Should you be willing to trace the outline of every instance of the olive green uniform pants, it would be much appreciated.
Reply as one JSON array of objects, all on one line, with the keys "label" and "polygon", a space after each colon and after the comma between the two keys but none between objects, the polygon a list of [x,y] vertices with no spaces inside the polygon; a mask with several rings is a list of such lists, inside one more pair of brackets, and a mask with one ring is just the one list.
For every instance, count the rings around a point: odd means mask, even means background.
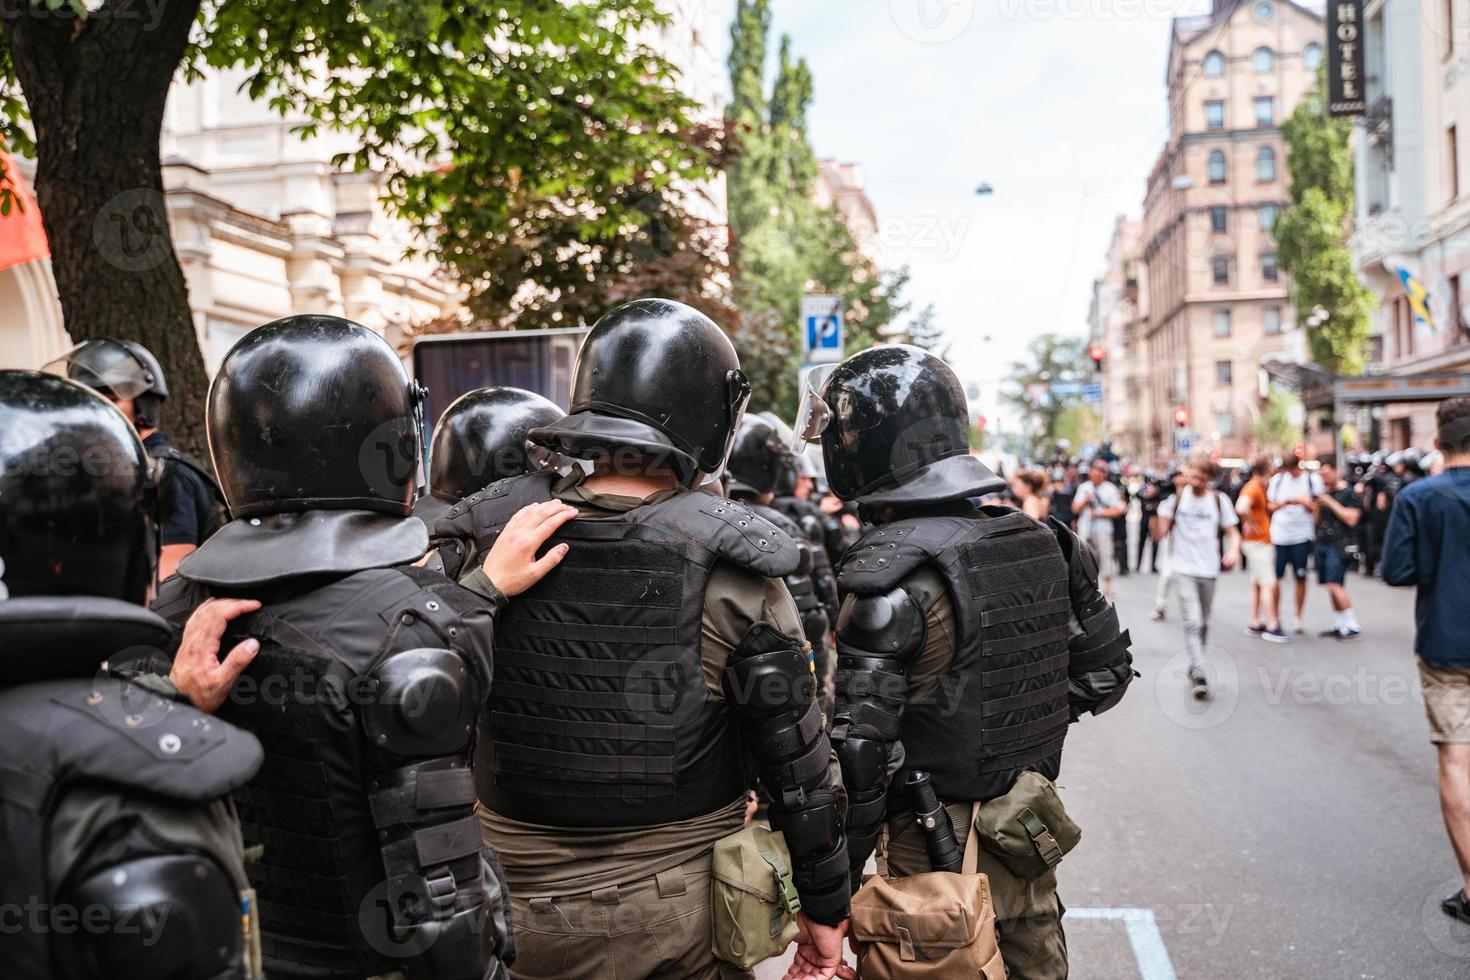
[{"label": "olive green uniform pants", "polygon": [[750,980],[752,973],[715,959],[711,951],[711,858],[708,854],[651,878],[576,896],[524,900],[512,894],[518,956],[510,972],[513,980]]},{"label": "olive green uniform pants", "polygon": [[[1029,882],[1016,877],[990,852],[982,848],[979,853],[978,870],[987,876],[997,917],[997,937],[1009,980],[1065,980],[1068,974],[1067,947],[1061,919],[1064,909],[1057,895],[1055,869]],[[887,860],[890,875],[899,877],[931,871],[924,837],[912,819],[890,821]],[[946,806],[957,837],[964,845],[972,806],[965,803]]]}]

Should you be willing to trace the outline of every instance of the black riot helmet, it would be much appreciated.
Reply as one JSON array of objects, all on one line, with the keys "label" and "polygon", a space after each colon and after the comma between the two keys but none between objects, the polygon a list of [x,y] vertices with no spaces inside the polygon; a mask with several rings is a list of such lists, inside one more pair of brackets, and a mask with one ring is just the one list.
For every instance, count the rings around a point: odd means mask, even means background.
[{"label": "black riot helmet", "polygon": [[46,369],[62,375],[113,399],[130,400],[134,403],[134,424],[138,430],[157,428],[160,424],[162,403],[168,396],[168,388],[160,363],[151,352],[136,342],[112,338],[97,338],[82,342],[60,358],[47,365]]},{"label": "black riot helmet", "polygon": [[1006,484],[970,453],[968,408],[962,387],[952,370],[938,357],[909,345],[874,346],[850,357],[829,374],[821,391],[809,390],[803,398],[803,413],[795,429],[806,438],[821,430],[826,475],[833,492],[843,500],[855,500],[866,506],[909,505],[949,501],[1000,491]]},{"label": "black riot helmet", "polygon": [[783,478],[787,469],[794,472],[795,460],[789,446],[790,437],[783,441],[781,431],[764,418],[756,416],[745,416],[740,423],[727,466],[731,491],[755,494],[773,493],[787,482]]},{"label": "black riot helmet", "polygon": [[158,548],[150,461],[138,437],[122,415],[95,392],[64,379],[43,373],[0,370],[0,598],[39,596],[92,596],[144,604],[154,577]]},{"label": "black riot helmet", "polygon": [[531,432],[532,441],[572,457],[605,460],[623,451],[669,461],[684,486],[697,486],[722,469],[751,387],[742,371],[734,346],[720,328],[697,310],[676,302],[651,298],[626,304],[606,314],[594,326],[579,351],[569,416]]},{"label": "black riot helmet", "polygon": [[209,394],[208,433],[214,467],[234,518],[308,511],[372,511],[398,516],[409,516],[415,496],[421,441],[422,389],[409,378],[399,357],[381,336],[360,324],[331,315],[297,315],[270,322],[248,333],[226,354]]},{"label": "black riot helmet", "polygon": [[532,392],[510,387],[491,387],[468,392],[449,405],[435,428],[431,446],[429,487],[434,496],[457,502],[497,480],[548,468],[556,463],[555,455],[527,442],[530,429],[550,425],[565,414],[554,402]]}]

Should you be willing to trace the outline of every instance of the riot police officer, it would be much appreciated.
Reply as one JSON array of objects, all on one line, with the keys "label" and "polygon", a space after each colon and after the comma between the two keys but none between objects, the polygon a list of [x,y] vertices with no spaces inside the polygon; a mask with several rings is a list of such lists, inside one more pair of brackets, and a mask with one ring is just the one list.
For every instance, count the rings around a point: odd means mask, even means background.
[{"label": "riot police officer", "polygon": [[[770,506],[796,523],[806,537],[816,546],[813,555],[813,577],[818,595],[827,611],[829,622],[835,624],[839,608],[835,571],[835,564],[852,541],[838,516],[825,513],[812,495],[824,493],[820,475],[813,466],[808,454],[791,454],[789,461],[779,468]],[[772,413],[766,412],[759,416],[774,427],[789,446],[792,441],[790,428]],[[808,496],[800,496],[804,489]]]},{"label": "riot police officer", "polygon": [[[491,483],[510,476],[551,468],[559,463],[554,454],[527,442],[529,429],[558,420],[564,413],[551,401],[535,393],[512,387],[490,387],[467,392],[447,407],[435,427],[431,443],[428,489],[414,505],[414,514],[431,530],[454,504]],[[455,552],[453,542],[432,541],[435,549],[428,565],[454,578],[460,573],[461,557]]]},{"label": "riot police officer", "polygon": [[790,445],[790,430],[784,426],[786,439],[782,440],[782,431],[761,417],[746,416],[740,424],[728,463],[729,495],[785,532],[797,546],[801,554],[799,567],[784,579],[800,613],[805,637],[810,645],[814,671],[818,681],[819,700],[826,716],[830,716],[833,667],[828,640],[831,623],[826,605],[818,594],[815,580],[818,554],[830,586],[835,593],[835,581],[822,544],[814,542],[794,520],[770,506],[781,472],[796,464]]},{"label": "riot police officer", "polygon": [[800,550],[777,526],[744,506],[699,489],[723,471],[750,389],[730,340],[710,319],[680,303],[647,299],[619,307],[596,323],[578,354],[570,415],[531,432],[532,441],[564,455],[591,461],[592,476],[535,474],[497,482],[454,508],[435,533],[465,540],[477,554],[523,506],[553,499],[573,503],[581,515],[554,536],[571,547],[561,566],[503,611],[498,625],[495,684],[482,719],[474,768],[484,830],[505,864],[521,939],[519,968],[528,977],[748,977],[711,953],[711,869],[714,844],[743,827],[746,792],[757,773],[771,800],[771,824],[785,834],[801,903],[800,970],[827,977],[837,969],[849,897],[847,859],[835,786],[829,782],[830,747],[815,700],[799,614],[781,578],[797,570]]},{"label": "riot police officer", "polygon": [[[254,911],[239,844],[239,828],[227,795],[251,778],[262,758],[254,737],[196,710],[161,681],[150,690],[98,669],[106,660],[136,659],[169,643],[169,625],[143,608],[154,581],[158,543],[147,454],[126,419],[93,392],[56,376],[0,370],[0,907],[8,912],[0,936],[0,972],[9,980],[94,980],[99,977],[169,977],[178,980],[252,980],[260,975],[252,944]],[[213,612],[190,635],[217,644],[225,620]]]},{"label": "riot police officer", "polygon": [[[180,565],[178,576],[164,586],[156,608],[174,623],[220,591],[260,600],[262,608],[232,624],[231,635],[256,639],[260,651],[238,680],[212,695],[192,675],[193,665],[175,659],[173,675],[192,697],[260,737],[267,755],[257,778],[237,792],[247,846],[262,852],[247,868],[261,899],[265,960],[271,978],[357,978],[400,970],[412,980],[475,980],[502,975],[500,960],[511,959],[500,884],[478,833],[469,763],[474,721],[490,683],[493,614],[477,597],[415,562],[429,549],[427,530],[411,513],[420,447],[421,394],[386,341],[361,325],[333,316],[292,316],[252,330],[226,355],[211,389],[207,414],[211,451],[235,519]],[[497,580],[509,595],[526,585],[519,572]]]},{"label": "riot police officer", "polygon": [[137,342],[100,337],[80,344],[47,367],[91,388],[112,402],[133,424],[148,453],[162,470],[158,483],[161,543],[159,579],[174,575],[178,564],[229,519],[222,492],[212,473],[194,456],[172,445],[161,428],[163,402],[168,398],[167,382],[159,362],[151,352]]},{"label": "riot police officer", "polygon": [[962,842],[978,805],[1005,800],[978,813],[1030,811],[1039,825],[1009,828],[1021,840],[1036,840],[1037,852],[1005,864],[987,850],[979,853],[978,868],[989,876],[1007,972],[1020,979],[1065,977],[1067,970],[1055,873],[1067,822],[1053,787],[1069,722],[1115,705],[1132,679],[1128,635],[1120,631],[1114,610],[1098,591],[1096,560],[1078,538],[1058,522],[1045,525],[1009,507],[973,507],[967,500],[999,489],[1000,480],[967,450],[967,403],[957,378],[941,360],[914,347],[890,346],[865,350],[836,367],[821,393],[809,392],[797,434],[811,437],[831,411],[822,439],[828,479],[839,498],[859,502],[866,530],[838,569],[844,603],[838,626],[838,689],[832,738],[849,796],[847,827],[851,865],[861,868],[887,819],[889,832],[888,867],[898,876],[929,870],[928,856],[902,788],[910,773],[927,772]]}]

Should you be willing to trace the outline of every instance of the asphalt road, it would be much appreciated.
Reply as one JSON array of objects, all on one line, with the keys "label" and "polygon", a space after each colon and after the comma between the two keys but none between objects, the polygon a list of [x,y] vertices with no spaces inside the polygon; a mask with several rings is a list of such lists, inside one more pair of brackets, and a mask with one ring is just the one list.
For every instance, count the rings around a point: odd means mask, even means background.
[{"label": "asphalt road", "polygon": [[[1315,636],[1331,622],[1325,591],[1314,585],[1307,602],[1307,634],[1279,647],[1244,635],[1249,591],[1244,574],[1227,575],[1218,590],[1209,655],[1215,698],[1202,705],[1187,696],[1182,632],[1175,608],[1163,624],[1148,620],[1156,578],[1137,574],[1118,580],[1119,613],[1133,633],[1136,667],[1143,675],[1117,709],[1072,728],[1060,781],[1064,798],[1085,836],[1059,870],[1074,980],[1221,978],[1386,980],[1470,977],[1470,930],[1440,913],[1438,901],[1458,887],[1456,869],[1439,814],[1434,751],[1429,743],[1412,651],[1412,594],[1357,577],[1349,582],[1365,632],[1347,643]],[[780,977],[781,969],[770,963],[760,977]]]}]

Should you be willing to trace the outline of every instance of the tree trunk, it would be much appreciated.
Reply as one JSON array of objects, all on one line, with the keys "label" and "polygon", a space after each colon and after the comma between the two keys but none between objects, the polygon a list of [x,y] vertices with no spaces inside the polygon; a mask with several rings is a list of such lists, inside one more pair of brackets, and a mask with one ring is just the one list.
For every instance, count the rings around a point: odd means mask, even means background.
[{"label": "tree trunk", "polygon": [[204,420],[208,381],[166,215],[159,146],[166,96],[182,59],[201,0],[171,0],[155,7],[131,0],[111,0],[82,21],[65,8],[50,12],[28,0],[0,0],[14,68],[30,109],[38,146],[35,188],[67,329],[74,342],[107,335],[137,341],[154,353],[164,368],[170,391],[164,410],[164,427],[176,443],[207,459]]}]

